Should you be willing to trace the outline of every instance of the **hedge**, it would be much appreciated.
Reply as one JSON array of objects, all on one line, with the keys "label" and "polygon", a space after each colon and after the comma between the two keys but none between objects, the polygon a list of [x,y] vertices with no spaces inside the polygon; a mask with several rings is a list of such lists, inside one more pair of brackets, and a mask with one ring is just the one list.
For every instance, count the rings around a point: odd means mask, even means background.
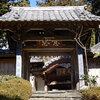
[{"label": "hedge", "polygon": [[82,92],[82,96],[83,100],[100,100],[100,87],[94,87],[92,88],[91,88],[87,90],[85,90]]},{"label": "hedge", "polygon": [[8,81],[1,82],[0,85],[0,100],[28,100],[32,95],[32,87],[30,83],[28,81],[21,78],[15,78],[17,77],[10,79],[9,77]]}]

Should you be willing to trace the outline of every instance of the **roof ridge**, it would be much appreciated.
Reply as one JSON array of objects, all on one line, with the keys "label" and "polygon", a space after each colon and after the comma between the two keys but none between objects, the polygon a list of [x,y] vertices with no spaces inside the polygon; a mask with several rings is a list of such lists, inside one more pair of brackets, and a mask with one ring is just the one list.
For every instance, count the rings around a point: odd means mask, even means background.
[{"label": "roof ridge", "polygon": [[79,9],[84,9],[85,6],[54,6],[40,7],[16,7],[12,6],[11,9],[12,10],[17,10],[21,9],[28,10],[63,10],[76,9],[76,8]]}]

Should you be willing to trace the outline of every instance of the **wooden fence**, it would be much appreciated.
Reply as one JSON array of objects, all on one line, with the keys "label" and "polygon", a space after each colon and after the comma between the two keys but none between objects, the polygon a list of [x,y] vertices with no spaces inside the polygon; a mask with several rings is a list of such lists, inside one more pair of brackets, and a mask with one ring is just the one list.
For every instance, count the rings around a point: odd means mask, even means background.
[{"label": "wooden fence", "polygon": [[15,55],[0,55],[0,75],[15,75],[16,69],[16,60]]}]

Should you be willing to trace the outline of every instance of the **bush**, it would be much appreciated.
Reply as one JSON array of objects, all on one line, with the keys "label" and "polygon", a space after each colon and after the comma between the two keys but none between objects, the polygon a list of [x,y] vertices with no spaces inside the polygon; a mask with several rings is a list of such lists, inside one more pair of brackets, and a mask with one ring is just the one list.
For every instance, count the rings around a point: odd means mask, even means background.
[{"label": "bush", "polygon": [[21,78],[15,78],[17,77],[10,79],[9,77],[8,81],[2,82],[0,84],[0,100],[28,100],[30,96],[31,98],[32,94],[32,87],[30,83],[28,81]]},{"label": "bush", "polygon": [[12,74],[12,76],[8,75],[0,75],[0,82],[4,82],[12,79],[19,78],[17,76],[13,76]]},{"label": "bush", "polygon": [[83,100],[100,100],[100,87],[94,87],[92,88],[91,88],[87,90],[85,90],[82,92],[82,96]]},{"label": "bush", "polygon": [[89,88],[90,86],[90,88],[95,86],[97,82],[96,79],[97,81],[98,76],[94,76],[90,75],[92,76],[87,75],[83,75],[82,79],[83,77],[83,81],[84,79],[86,83],[87,81]]}]

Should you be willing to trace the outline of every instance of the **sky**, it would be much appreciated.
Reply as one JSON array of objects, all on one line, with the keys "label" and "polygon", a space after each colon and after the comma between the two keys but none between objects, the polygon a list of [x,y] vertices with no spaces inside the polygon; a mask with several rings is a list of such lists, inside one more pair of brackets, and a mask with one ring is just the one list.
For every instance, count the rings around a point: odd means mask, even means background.
[{"label": "sky", "polygon": [[36,0],[30,0],[30,6],[33,7],[33,6],[36,7]]}]

